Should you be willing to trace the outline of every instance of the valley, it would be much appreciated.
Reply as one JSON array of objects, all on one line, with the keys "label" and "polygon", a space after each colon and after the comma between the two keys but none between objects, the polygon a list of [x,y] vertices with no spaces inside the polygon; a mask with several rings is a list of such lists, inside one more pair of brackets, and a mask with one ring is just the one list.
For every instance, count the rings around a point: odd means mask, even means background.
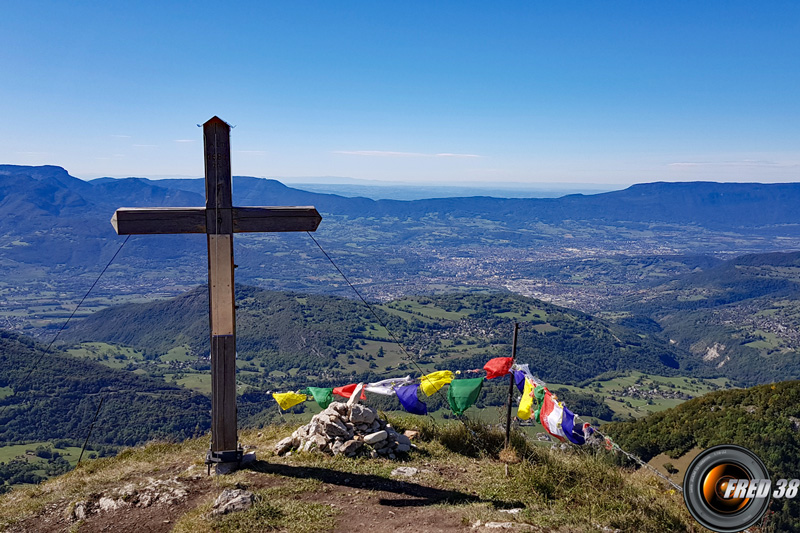
[{"label": "valley", "polygon": [[[463,371],[478,369],[490,358],[510,355],[513,322],[521,323],[518,362],[525,363],[574,411],[597,424],[642,419],[715,391],[800,377],[800,252],[800,217],[794,207],[798,187],[745,184],[648,184],[598,195],[540,199],[456,198],[411,201],[371,200],[300,191],[271,180],[239,177],[233,183],[239,204],[316,204],[325,218],[315,237],[373,307],[380,321],[365,307],[309,237],[301,234],[237,235],[235,253],[237,264],[237,387],[241,425],[255,427],[278,422],[301,422],[320,409],[311,401],[280,414],[270,392],[339,385],[444,369]],[[59,381],[63,406],[32,388],[14,389],[20,370],[7,370],[0,384],[0,406],[12,421],[26,401],[35,406],[28,416],[7,427],[1,450],[20,458],[18,447],[53,449],[68,465],[101,397],[111,395],[98,420],[98,434],[89,442],[99,456],[156,436],[188,437],[208,431],[209,372],[205,237],[190,236],[132,236],[59,338],[52,361],[63,376],[50,373],[35,385],[48,390]],[[200,205],[203,191],[196,180],[77,180],[58,167],[0,167],[0,323],[23,367],[43,350],[28,337],[49,343],[122,243],[107,223],[116,206]],[[495,425],[507,394],[506,380],[488,380],[470,416]],[[444,398],[437,394],[425,400],[436,421],[453,417]],[[398,412],[398,401],[370,395],[369,403],[387,412]],[[35,418],[56,414],[67,420],[44,431]],[[49,467],[36,464],[22,469],[42,477]],[[539,425],[521,426],[531,438],[543,431]],[[736,215],[744,206],[758,214],[745,220]],[[72,420],[64,413],[72,408],[81,413]]]}]

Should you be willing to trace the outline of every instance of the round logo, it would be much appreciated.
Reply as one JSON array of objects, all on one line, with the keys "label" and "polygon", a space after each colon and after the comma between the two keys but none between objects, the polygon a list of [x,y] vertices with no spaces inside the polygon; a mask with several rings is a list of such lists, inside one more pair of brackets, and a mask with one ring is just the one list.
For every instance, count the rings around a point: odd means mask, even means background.
[{"label": "round logo", "polygon": [[692,462],[686,472],[683,489],[684,499],[689,511],[695,520],[708,529],[720,533],[735,533],[751,527],[761,519],[769,506],[770,484],[768,473],[764,464],[754,453],[743,447],[732,445],[718,445],[701,452]]}]

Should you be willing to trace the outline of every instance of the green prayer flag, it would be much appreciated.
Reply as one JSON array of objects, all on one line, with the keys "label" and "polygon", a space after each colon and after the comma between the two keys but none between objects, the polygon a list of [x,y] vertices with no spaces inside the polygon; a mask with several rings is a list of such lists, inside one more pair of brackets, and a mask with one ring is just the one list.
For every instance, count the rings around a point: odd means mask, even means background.
[{"label": "green prayer flag", "polygon": [[467,409],[474,404],[477,400],[481,390],[484,377],[454,380],[449,384],[448,397],[448,401],[453,412],[459,416]]},{"label": "green prayer flag", "polygon": [[543,403],[545,395],[545,388],[540,385],[534,388],[533,395],[537,406],[532,419],[536,422],[541,423],[540,417],[540,413]]},{"label": "green prayer flag", "polygon": [[333,402],[333,388],[307,387],[308,391],[313,397],[316,402],[323,409],[327,408],[329,404]]}]

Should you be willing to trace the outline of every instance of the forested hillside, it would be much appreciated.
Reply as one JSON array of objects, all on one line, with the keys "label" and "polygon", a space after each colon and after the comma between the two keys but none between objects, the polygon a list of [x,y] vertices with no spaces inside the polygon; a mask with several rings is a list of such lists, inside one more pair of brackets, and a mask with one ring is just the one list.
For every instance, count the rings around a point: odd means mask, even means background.
[{"label": "forested hillside", "polygon": [[[155,438],[184,439],[206,431],[210,424],[210,403],[207,397],[159,380],[129,372],[112,369],[98,363],[55,352],[43,356],[42,347],[28,338],[0,330],[0,412],[0,443],[43,441],[63,439],[78,443],[84,440],[101,399],[104,403],[92,437],[92,444],[121,445],[136,445]],[[31,366],[41,358],[39,365]]]},{"label": "forested hillside", "polygon": [[800,377],[800,252],[753,254],[735,258],[712,268],[682,276],[675,280],[655,286],[645,288],[612,303],[613,308],[627,310],[634,316],[654,320],[663,337],[690,351],[709,366],[717,367],[720,373],[746,385]]},{"label": "forested hillside", "polygon": [[[720,444],[736,444],[746,447],[756,453],[765,463],[773,480],[800,478],[800,467],[797,460],[800,455],[800,381],[787,381],[744,389],[717,391],[686,402],[672,409],[654,414],[634,422],[616,423],[602,426],[623,448],[647,460],[661,453],[677,458],[695,447],[706,448]],[[784,499],[773,503],[774,509],[781,511],[776,531],[795,531],[800,525],[800,504],[795,500]]]},{"label": "forested hillside", "polygon": [[[572,384],[612,370],[638,370],[666,375],[698,371],[681,351],[645,333],[530,298],[507,294],[461,294],[406,298],[376,306],[376,312],[407,349],[407,355],[425,368],[478,369],[492,356],[509,355],[514,320],[521,322],[518,360],[529,365],[543,379]],[[369,380],[411,369],[411,362],[362,303],[337,297],[268,291],[240,285],[237,289],[237,330],[241,380],[254,386],[267,387],[306,385],[345,379]],[[180,297],[155,303],[122,305],[107,309],[72,325],[63,336],[72,342],[98,341],[129,346],[144,351],[148,360],[157,358],[178,346],[187,345],[199,357],[208,353],[207,289],[199,288]]]}]

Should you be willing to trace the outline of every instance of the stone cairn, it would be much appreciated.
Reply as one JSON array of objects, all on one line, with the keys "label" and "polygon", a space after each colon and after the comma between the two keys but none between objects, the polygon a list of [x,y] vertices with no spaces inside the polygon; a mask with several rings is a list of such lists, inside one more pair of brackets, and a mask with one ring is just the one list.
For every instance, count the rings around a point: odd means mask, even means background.
[{"label": "stone cairn", "polygon": [[348,457],[361,456],[396,458],[397,454],[409,452],[413,446],[408,436],[396,432],[390,425],[379,418],[375,410],[357,403],[345,403],[333,402],[325,410],[313,417],[309,423],[299,428],[290,436],[280,441],[275,447],[276,454],[285,455],[294,450],[307,451],[315,450],[331,455],[344,455]]}]

